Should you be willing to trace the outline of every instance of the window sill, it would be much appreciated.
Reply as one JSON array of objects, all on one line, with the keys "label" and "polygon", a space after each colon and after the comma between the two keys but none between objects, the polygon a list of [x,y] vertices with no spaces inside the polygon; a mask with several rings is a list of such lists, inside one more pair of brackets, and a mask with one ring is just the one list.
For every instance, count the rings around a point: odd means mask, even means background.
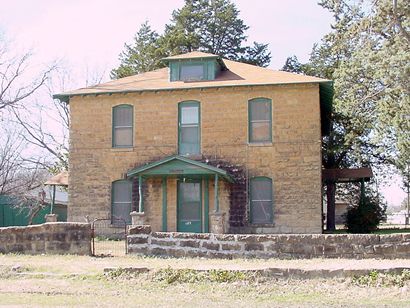
[{"label": "window sill", "polygon": [[249,141],[248,146],[255,147],[268,147],[273,146],[273,142],[260,142],[250,143]]},{"label": "window sill", "polygon": [[134,151],[134,147],[113,147],[112,149],[111,147],[111,152],[132,152]]}]

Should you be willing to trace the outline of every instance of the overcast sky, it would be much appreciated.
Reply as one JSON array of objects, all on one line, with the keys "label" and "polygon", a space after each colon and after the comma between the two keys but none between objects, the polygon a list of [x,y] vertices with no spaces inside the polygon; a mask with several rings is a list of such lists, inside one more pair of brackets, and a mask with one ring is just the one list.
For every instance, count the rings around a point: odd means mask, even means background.
[{"label": "overcast sky", "polygon": [[[125,42],[130,42],[139,27],[147,19],[155,30],[163,32],[164,26],[169,20],[173,10],[182,7],[183,0],[152,0],[148,1],[124,0],[90,0],[86,1],[74,0],[69,1],[55,0],[20,1],[0,0],[0,30],[20,45],[33,50],[41,61],[47,62],[57,58],[62,58],[71,65],[104,68],[108,70],[118,65],[118,56]],[[235,2],[240,11],[240,16],[250,28],[248,32],[248,43],[257,42],[269,43],[269,48],[272,53],[272,61],[271,68],[277,69],[282,67],[287,56],[296,54],[302,61],[306,61],[314,43],[319,41],[322,36],[330,30],[331,14],[316,4],[316,0],[236,0]]]},{"label": "overcast sky", "polygon": [[[73,73],[73,79],[80,80],[78,86],[84,82],[84,72],[88,70],[98,73],[105,72],[105,80],[107,80],[109,71],[119,65],[118,56],[126,42],[130,42],[141,24],[147,20],[155,30],[162,33],[165,25],[169,20],[173,10],[182,7],[184,0],[69,0],[38,0],[34,1],[12,0],[0,0],[0,33],[6,36],[19,51],[31,49],[35,55],[30,64],[40,67],[56,60],[61,60]],[[248,45],[255,41],[268,44],[272,55],[271,69],[280,69],[288,56],[296,55],[301,62],[307,61],[313,44],[319,41],[324,34],[330,31],[331,15],[317,4],[317,0],[234,0],[240,12],[240,16],[249,27],[248,33]],[[390,204],[399,204],[405,193],[399,190],[396,184],[383,188],[384,193]]]}]

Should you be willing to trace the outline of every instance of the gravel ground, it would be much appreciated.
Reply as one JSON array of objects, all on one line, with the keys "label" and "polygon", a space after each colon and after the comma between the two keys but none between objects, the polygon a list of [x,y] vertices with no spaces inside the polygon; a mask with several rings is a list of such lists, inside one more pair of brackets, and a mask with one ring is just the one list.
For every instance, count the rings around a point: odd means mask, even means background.
[{"label": "gravel ground", "polygon": [[39,256],[17,255],[9,254],[7,255],[0,255],[0,265],[9,267],[18,266],[22,266],[28,268],[36,267],[50,272],[61,273],[100,273],[106,267],[148,267],[153,269],[170,267],[175,268],[210,269],[226,269],[233,270],[248,269],[281,268],[295,268],[308,270],[317,269],[383,269],[393,267],[403,267],[410,268],[410,257],[406,259],[383,260],[371,259],[360,260],[344,259],[299,259],[289,260],[269,259],[265,260],[257,259],[237,259],[233,260],[213,259],[189,258],[166,258],[144,257],[131,256],[109,257],[98,258],[86,256],[54,255],[43,255]]}]

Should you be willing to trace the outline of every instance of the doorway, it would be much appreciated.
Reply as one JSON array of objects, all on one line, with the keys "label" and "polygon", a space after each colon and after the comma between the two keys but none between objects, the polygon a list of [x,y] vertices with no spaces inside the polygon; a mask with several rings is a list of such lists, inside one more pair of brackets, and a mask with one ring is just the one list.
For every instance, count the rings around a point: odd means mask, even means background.
[{"label": "doorway", "polygon": [[202,223],[201,216],[202,218],[201,185],[201,180],[191,180],[187,181],[178,181],[177,194],[177,232],[183,232],[202,233]]}]

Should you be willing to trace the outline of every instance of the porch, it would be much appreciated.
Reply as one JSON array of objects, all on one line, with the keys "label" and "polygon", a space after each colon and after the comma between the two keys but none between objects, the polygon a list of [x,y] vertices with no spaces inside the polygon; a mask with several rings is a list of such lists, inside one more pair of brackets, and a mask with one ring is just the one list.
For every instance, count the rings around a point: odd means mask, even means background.
[{"label": "porch", "polygon": [[234,182],[225,170],[181,156],[173,156],[130,170],[127,174],[127,178],[138,180],[138,202],[136,210],[131,213],[132,225],[142,225],[147,224],[151,225],[153,231],[174,232],[209,233],[224,233],[228,232],[229,198],[229,183]]}]

